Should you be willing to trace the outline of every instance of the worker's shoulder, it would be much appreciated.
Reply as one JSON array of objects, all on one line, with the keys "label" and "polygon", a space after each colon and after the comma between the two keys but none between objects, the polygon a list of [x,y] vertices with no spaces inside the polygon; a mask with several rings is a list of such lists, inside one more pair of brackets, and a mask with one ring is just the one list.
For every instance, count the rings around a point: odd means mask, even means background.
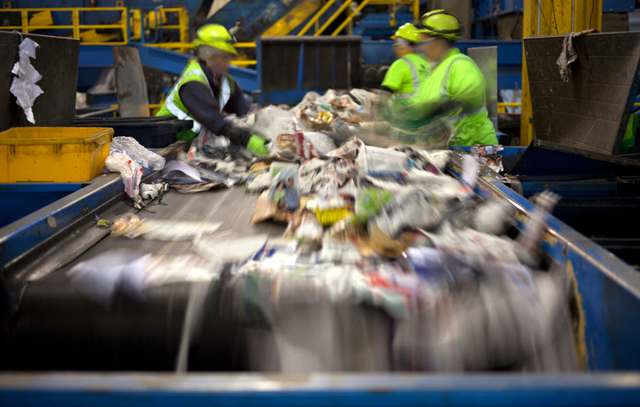
[{"label": "worker's shoulder", "polygon": [[407,68],[407,63],[406,56],[397,59],[390,65],[389,70],[402,70]]},{"label": "worker's shoulder", "polygon": [[467,55],[463,54],[458,54],[451,58],[450,65],[450,69],[452,74],[459,73],[465,75],[478,73],[480,72],[479,68],[473,59]]}]

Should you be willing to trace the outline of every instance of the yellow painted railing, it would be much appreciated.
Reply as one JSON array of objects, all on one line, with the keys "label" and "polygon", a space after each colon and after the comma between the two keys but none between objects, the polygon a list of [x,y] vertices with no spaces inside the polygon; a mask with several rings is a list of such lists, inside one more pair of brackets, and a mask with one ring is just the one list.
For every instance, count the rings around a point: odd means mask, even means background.
[{"label": "yellow painted railing", "polygon": [[507,108],[511,107],[516,108],[521,106],[521,102],[498,102],[497,105],[497,113],[508,113],[508,112]]},{"label": "yellow painted railing", "polygon": [[328,0],[323,7],[319,9],[316,13],[299,32],[297,36],[304,36],[314,24],[316,24],[319,20],[337,0]]},{"label": "yellow painted railing", "polygon": [[[184,8],[180,7],[170,8],[159,7],[159,8],[149,11],[146,15],[143,22],[140,18],[140,24],[146,28],[160,30],[177,30],[179,35],[179,40],[175,42],[155,43],[149,43],[144,45],[161,46],[164,48],[175,49],[185,53],[192,46],[186,45],[189,41],[189,18],[188,11]],[[177,18],[177,24],[168,24],[169,18],[173,13]],[[133,23],[134,32],[138,31],[136,23]],[[136,13],[137,10],[132,10],[132,13]]]},{"label": "yellow painted railing", "polygon": [[[193,48],[193,44],[189,42],[181,43],[176,43],[169,42],[165,43],[150,43],[145,45],[152,47],[156,47],[168,49],[173,49],[186,48],[188,49]],[[255,48],[257,43],[253,42],[239,42],[232,45],[236,48]]]},{"label": "yellow painted railing", "polygon": [[[147,43],[146,46],[155,47],[174,50],[188,50],[194,47],[192,43]],[[256,65],[257,61],[254,59],[234,59],[231,63],[236,66],[251,66]],[[241,48],[239,49],[248,48],[256,48],[256,42],[240,42],[233,44],[235,48]]]},{"label": "yellow painted railing", "polygon": [[356,8],[353,12],[349,14],[347,18],[332,32],[331,36],[335,36],[339,34],[346,26],[352,23],[354,17],[358,15],[370,2],[369,0],[363,0]]},{"label": "yellow painted railing", "polygon": [[291,8],[266,30],[262,34],[263,37],[285,36],[289,35],[294,29],[304,22],[309,20],[326,4],[326,0],[303,0],[305,1],[300,1]]},{"label": "yellow painted railing", "polygon": [[[0,15],[15,15],[19,16],[20,25],[6,25],[0,26],[0,30],[17,30],[25,33],[29,33],[38,30],[62,30],[71,32],[71,37],[80,40],[83,45],[124,45],[128,43],[128,27],[127,8],[123,7],[83,7],[73,8],[61,7],[59,8],[0,8]],[[81,24],[80,19],[81,14],[90,13],[100,13],[103,12],[116,12],[120,13],[120,20],[114,23],[96,24]],[[50,24],[37,24],[35,20],[32,24],[31,18],[35,15],[43,12],[68,13],[70,17],[71,24]],[[113,34],[110,35],[106,34],[97,34],[95,30],[107,30]]]},{"label": "yellow painted railing", "polygon": [[[161,7],[143,14],[142,10],[134,9],[130,10],[125,7],[60,7],[56,8],[14,8],[0,9],[0,15],[15,14],[19,16],[20,25],[0,26],[0,30],[16,30],[27,33],[39,30],[63,30],[71,33],[71,37],[80,40],[83,45],[125,45],[129,43],[129,27],[133,28],[131,39],[143,40],[145,29],[177,30],[179,39],[174,42],[148,43],[144,45],[186,52],[192,48],[189,38],[189,18],[187,10],[182,7],[165,8]],[[348,25],[350,33],[353,20],[367,5],[386,5],[396,7],[400,5],[410,5],[415,18],[419,17],[419,0],[363,0],[338,26],[330,35],[334,36],[339,35]],[[87,13],[120,12],[120,17],[117,22],[100,24],[81,24],[81,17]],[[353,4],[353,0],[342,0],[340,6],[314,31],[313,36],[320,36]],[[300,36],[306,35],[313,26],[317,26],[321,20],[335,4],[337,0],[327,0],[325,4],[312,16],[298,34]],[[71,24],[54,24],[50,13],[69,13]],[[244,66],[255,65],[256,61],[251,59],[233,60],[233,65]],[[255,43],[237,43],[236,48],[255,48]],[[177,14],[177,23],[168,24],[170,14]]]},{"label": "yellow painted railing", "polygon": [[[143,10],[122,7],[60,7],[58,8],[14,8],[0,9],[0,16],[11,15],[16,15],[20,25],[0,25],[0,30],[15,30],[28,33],[38,30],[56,30],[67,31],[59,34],[70,36],[81,41],[82,45],[127,45],[130,38],[139,41],[144,40],[145,29],[162,30],[178,30],[178,42],[145,43],[146,46],[165,48],[182,52],[186,52],[193,47],[189,39],[189,17],[187,9],[182,7],[165,8],[160,7],[143,14]],[[88,13],[119,12],[119,20],[113,23],[95,24],[81,24],[81,17]],[[54,24],[51,13],[69,13],[70,24]],[[239,59],[232,62],[235,66],[251,66],[256,64],[255,59]],[[255,48],[255,42],[233,44],[238,48]],[[129,36],[129,27],[131,27],[131,36]]]},{"label": "yellow painted railing", "polygon": [[[330,35],[335,36],[339,34],[348,26],[350,34],[353,20],[366,6],[375,5],[386,5],[394,8],[391,12],[395,13],[395,8],[401,5],[406,5],[410,6],[414,19],[418,20],[420,16],[420,0],[363,0],[339,25]],[[336,0],[328,0],[314,15],[297,34],[299,36],[307,35],[312,27],[318,25],[320,21],[326,16],[330,8],[335,5]],[[344,0],[340,5],[323,23],[320,27],[315,30],[312,36],[320,36],[345,12],[352,3],[355,4],[352,0]]]}]

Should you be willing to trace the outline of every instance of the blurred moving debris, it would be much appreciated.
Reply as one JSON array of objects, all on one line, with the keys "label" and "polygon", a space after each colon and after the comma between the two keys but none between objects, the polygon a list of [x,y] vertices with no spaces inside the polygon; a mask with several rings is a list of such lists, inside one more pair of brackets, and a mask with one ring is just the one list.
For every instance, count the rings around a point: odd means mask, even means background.
[{"label": "blurred moving debris", "polygon": [[424,150],[417,146],[376,147],[355,136],[362,119],[370,117],[370,104],[352,94],[327,93],[323,96],[311,93],[295,108],[268,107],[238,121],[271,140],[271,156],[258,159],[216,137],[200,137],[179,149],[165,166],[148,153],[128,145],[111,152],[125,157],[131,169],[162,168],[161,182],[142,184],[137,192],[135,178],[128,188],[147,199],[168,186],[182,193],[244,185],[247,194],[259,194],[252,218],[245,211],[246,223],[278,222],[287,227],[280,239],[257,236],[239,236],[232,230],[220,231],[221,223],[182,222],[128,214],[112,221],[112,239],[139,238],[181,242],[166,244],[161,255],[152,251],[112,251],[78,263],[68,272],[74,288],[105,306],[120,293],[144,304],[150,287],[188,282],[190,299],[184,311],[185,322],[174,361],[179,371],[185,371],[194,362],[188,354],[212,339],[198,327],[212,317],[214,302],[227,327],[252,323],[259,327],[231,331],[232,339],[246,344],[242,369],[275,372],[357,371],[432,371],[445,372],[502,370],[563,372],[578,369],[569,293],[561,270],[542,254],[546,218],[558,199],[546,192],[535,199],[536,208],[528,219],[517,219],[513,208],[495,197],[476,194],[477,177],[484,166],[497,165],[498,148],[477,147],[462,157],[446,150]]}]

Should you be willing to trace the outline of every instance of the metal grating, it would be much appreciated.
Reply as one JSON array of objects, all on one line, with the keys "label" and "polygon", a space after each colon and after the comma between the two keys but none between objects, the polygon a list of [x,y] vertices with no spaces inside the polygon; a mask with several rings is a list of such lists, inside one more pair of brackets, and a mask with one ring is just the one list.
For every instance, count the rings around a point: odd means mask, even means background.
[{"label": "metal grating", "polygon": [[638,64],[640,60],[640,33],[602,33],[585,35],[574,38],[573,43],[578,55],[577,61],[572,64],[569,82],[562,82],[556,61],[562,50],[563,36],[525,39],[525,52],[529,76],[536,138],[542,145],[584,153],[596,153],[610,156],[618,153],[631,106],[638,91]]},{"label": "metal grating", "polygon": [[289,36],[281,37],[262,38],[260,42],[261,61],[259,65],[262,88],[262,92],[279,91],[287,91],[299,89],[314,90],[333,89],[348,89],[359,85],[360,79],[360,72],[361,38],[349,36],[337,37],[302,37]]}]

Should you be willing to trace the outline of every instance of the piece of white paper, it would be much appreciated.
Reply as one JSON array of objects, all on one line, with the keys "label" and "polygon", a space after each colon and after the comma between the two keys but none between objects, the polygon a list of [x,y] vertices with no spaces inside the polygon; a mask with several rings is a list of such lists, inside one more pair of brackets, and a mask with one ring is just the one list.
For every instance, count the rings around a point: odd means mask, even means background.
[{"label": "piece of white paper", "polygon": [[10,92],[17,98],[17,103],[23,110],[27,119],[30,123],[35,124],[35,120],[32,108],[35,101],[44,92],[36,83],[42,79],[42,76],[33,66],[30,59],[36,57],[36,49],[39,45],[29,38],[25,38],[19,46],[19,60],[14,65],[11,72],[14,76],[10,89]]},{"label": "piece of white paper", "polygon": [[469,186],[473,188],[476,184],[479,172],[480,167],[478,161],[473,156],[469,155],[464,155],[462,164],[463,170],[462,178],[465,183]]}]

